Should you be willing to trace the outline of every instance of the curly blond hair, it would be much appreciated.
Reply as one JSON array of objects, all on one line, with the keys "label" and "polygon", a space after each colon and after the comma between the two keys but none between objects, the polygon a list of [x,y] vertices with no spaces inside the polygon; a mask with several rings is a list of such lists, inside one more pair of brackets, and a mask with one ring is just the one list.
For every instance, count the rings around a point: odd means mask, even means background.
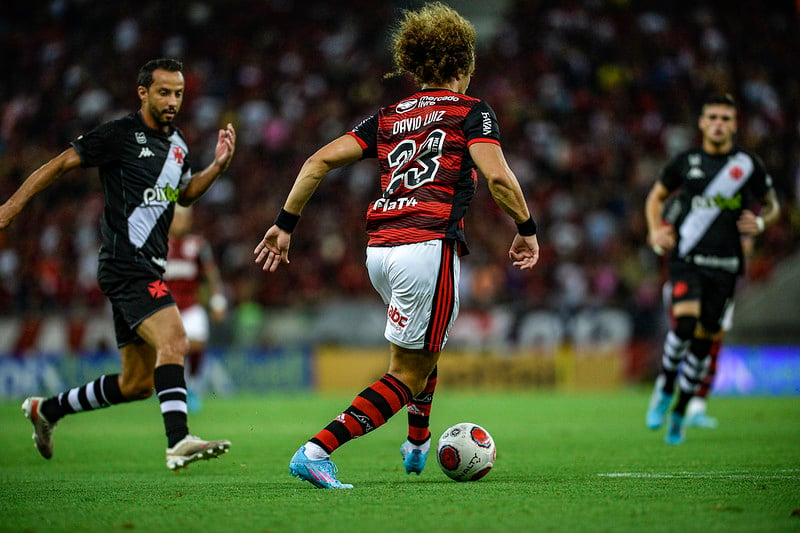
[{"label": "curly blond hair", "polygon": [[442,85],[456,78],[461,74],[472,74],[474,70],[476,33],[472,24],[453,9],[439,2],[431,2],[417,11],[405,11],[397,27],[392,34],[392,50],[396,69],[385,76],[389,78],[410,74],[418,85]]}]

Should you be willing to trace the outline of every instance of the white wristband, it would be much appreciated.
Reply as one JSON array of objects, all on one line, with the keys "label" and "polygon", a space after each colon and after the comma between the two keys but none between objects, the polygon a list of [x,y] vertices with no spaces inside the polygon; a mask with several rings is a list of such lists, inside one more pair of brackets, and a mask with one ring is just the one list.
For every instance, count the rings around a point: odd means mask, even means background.
[{"label": "white wristband", "polygon": [[217,293],[212,295],[209,301],[209,305],[212,310],[218,312],[227,310],[227,301],[224,295]]},{"label": "white wristband", "polygon": [[664,254],[665,250],[659,246],[658,245],[654,245],[650,248],[652,248],[653,252],[660,256],[661,256]]},{"label": "white wristband", "polygon": [[755,221],[758,228],[758,234],[760,234],[764,232],[765,228],[765,223],[762,217],[758,216],[756,218],[755,216]]}]

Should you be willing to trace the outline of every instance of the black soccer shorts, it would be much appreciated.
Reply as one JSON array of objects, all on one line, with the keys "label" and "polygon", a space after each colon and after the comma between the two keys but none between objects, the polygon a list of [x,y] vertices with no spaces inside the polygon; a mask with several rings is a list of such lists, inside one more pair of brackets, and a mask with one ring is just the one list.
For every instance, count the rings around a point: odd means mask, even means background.
[{"label": "black soccer shorts", "polygon": [[100,260],[98,268],[98,282],[103,294],[111,301],[116,339],[119,347],[142,340],[135,330],[145,319],[161,309],[176,304],[160,272],[143,257],[129,260],[109,259]]},{"label": "black soccer shorts", "polygon": [[727,307],[733,299],[738,275],[723,270],[699,266],[680,259],[672,259],[669,264],[670,279],[672,284],[672,292],[671,296],[673,305],[683,301],[699,300],[701,312],[699,322],[708,331],[714,333],[720,329],[722,318]]}]

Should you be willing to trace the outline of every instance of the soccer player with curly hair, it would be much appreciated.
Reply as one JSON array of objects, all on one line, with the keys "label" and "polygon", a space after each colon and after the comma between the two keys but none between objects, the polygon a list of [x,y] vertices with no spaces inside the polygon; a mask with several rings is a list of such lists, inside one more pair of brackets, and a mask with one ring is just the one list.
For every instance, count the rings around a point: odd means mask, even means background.
[{"label": "soccer player with curly hair", "polygon": [[522,191],[502,152],[497,117],[485,101],[465,94],[475,68],[475,30],[471,24],[454,10],[436,1],[416,11],[406,11],[393,35],[393,51],[396,69],[386,76],[410,75],[420,88],[414,93],[383,108],[343,135],[324,146],[305,161],[278,216],[253,253],[265,271],[274,272],[282,262],[288,264],[289,242],[306,204],[328,171],[368,158],[378,158],[381,195],[371,202],[366,213],[367,244],[366,265],[372,284],[387,306],[385,336],[391,345],[387,374],[361,392],[343,412],[302,446],[290,460],[290,473],[320,488],[352,488],[336,478],[337,469],[329,455],[345,443],[377,428],[405,406],[409,416],[409,435],[400,448],[406,472],[422,473],[431,443],[428,421],[437,377],[437,363],[459,309],[460,257],[468,253],[463,219],[477,186],[477,169],[485,177],[493,199],[518,225],[508,253],[514,267],[531,270],[540,258],[536,224],[529,211]]}]

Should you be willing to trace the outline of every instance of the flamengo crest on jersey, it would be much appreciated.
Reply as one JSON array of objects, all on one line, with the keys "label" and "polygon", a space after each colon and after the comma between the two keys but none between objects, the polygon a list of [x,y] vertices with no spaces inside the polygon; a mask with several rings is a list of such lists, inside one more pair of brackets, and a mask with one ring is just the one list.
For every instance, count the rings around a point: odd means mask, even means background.
[{"label": "flamengo crest on jersey", "polygon": [[[733,198],[739,190],[743,187],[754,168],[752,159],[741,151],[730,157],[728,161],[711,180],[701,195],[692,199],[692,205],[690,210],[679,229],[680,236],[678,253],[680,257],[685,257],[697,244],[711,225],[721,212],[722,208],[716,198]],[[695,198],[708,200],[703,206]]]}]

